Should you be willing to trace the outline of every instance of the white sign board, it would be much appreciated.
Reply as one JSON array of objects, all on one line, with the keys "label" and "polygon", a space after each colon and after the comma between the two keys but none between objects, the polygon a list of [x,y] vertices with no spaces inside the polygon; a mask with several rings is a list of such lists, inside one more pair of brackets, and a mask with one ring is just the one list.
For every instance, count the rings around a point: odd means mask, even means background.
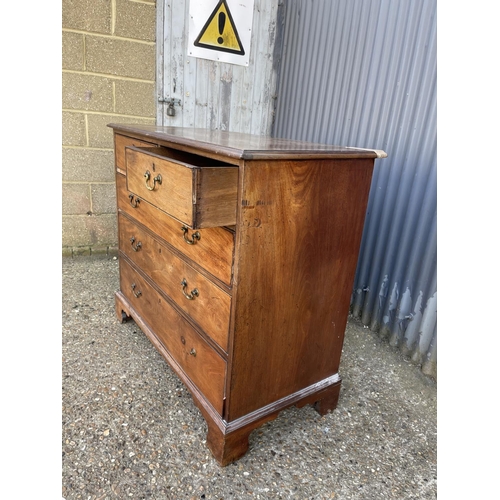
[{"label": "white sign board", "polygon": [[249,57],[254,4],[254,0],[190,0],[190,18],[188,44],[188,51],[189,56],[247,66],[249,62]]}]

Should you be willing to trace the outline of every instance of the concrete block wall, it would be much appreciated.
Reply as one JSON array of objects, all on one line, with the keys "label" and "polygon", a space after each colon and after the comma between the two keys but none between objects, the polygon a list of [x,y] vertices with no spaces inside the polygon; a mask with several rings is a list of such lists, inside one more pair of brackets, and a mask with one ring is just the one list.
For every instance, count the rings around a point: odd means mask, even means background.
[{"label": "concrete block wall", "polygon": [[112,130],[106,125],[113,122],[155,123],[156,101],[155,83],[156,69],[156,0],[62,0],[62,239],[63,255],[69,256],[116,252],[117,244],[116,203]]}]

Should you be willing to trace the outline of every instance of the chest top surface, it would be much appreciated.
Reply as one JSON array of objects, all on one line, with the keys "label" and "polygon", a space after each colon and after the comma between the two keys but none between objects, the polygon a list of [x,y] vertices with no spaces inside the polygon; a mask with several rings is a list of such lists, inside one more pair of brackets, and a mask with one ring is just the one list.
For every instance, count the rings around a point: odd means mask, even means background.
[{"label": "chest top surface", "polygon": [[319,159],[332,158],[383,158],[387,156],[385,152],[381,150],[367,149],[323,144],[233,132],[217,130],[149,125],[112,124],[108,125],[117,133],[145,138],[162,142],[171,146],[178,146],[198,149],[201,152],[224,155],[230,158],[250,160],[265,159],[308,159],[315,158]]}]

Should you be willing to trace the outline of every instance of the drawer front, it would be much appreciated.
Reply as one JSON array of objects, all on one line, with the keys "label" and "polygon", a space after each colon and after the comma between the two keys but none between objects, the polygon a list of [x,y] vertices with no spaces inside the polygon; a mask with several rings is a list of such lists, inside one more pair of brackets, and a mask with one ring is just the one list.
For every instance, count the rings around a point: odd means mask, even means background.
[{"label": "drawer front", "polygon": [[121,291],[141,317],[151,328],[162,343],[192,382],[196,385],[219,414],[222,414],[224,393],[224,382],[226,370],[226,363],[208,344],[187,321],[180,316],[128,263],[124,259],[120,259],[120,277]]},{"label": "drawer front", "polygon": [[126,179],[124,175],[117,174],[116,179],[118,208],[136,219],[189,258],[201,266],[214,276],[226,284],[231,286],[234,249],[234,233],[223,228],[209,228],[193,231],[148,203],[129,192],[126,187]]},{"label": "drawer front", "polygon": [[173,254],[165,245],[161,244],[120,213],[119,218],[119,238],[120,250],[124,253],[160,287],[173,301],[223,349],[227,352],[231,297],[180,258]]},{"label": "drawer front", "polygon": [[185,166],[147,153],[126,148],[127,172],[127,186],[129,190],[175,218],[187,224],[192,227],[194,221],[193,212],[193,181],[194,169]]},{"label": "drawer front", "polygon": [[212,165],[213,161],[208,164],[206,158],[186,154],[186,160],[198,162],[194,165],[180,160],[181,154],[177,152],[164,158],[165,148],[143,148],[127,147],[125,151],[127,167],[127,189],[191,228],[219,227],[236,224],[236,214],[238,171],[237,166]]},{"label": "drawer front", "polygon": [[155,146],[155,144],[121,135],[115,133],[115,164],[117,168],[125,172],[126,170],[125,148],[128,146],[153,147]]}]

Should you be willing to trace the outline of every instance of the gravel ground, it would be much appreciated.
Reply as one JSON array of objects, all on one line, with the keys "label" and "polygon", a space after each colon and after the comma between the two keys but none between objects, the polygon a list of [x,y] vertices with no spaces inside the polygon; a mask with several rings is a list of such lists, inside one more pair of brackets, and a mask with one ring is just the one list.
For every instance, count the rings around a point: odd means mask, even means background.
[{"label": "gravel ground", "polygon": [[114,293],[118,286],[118,260],[110,257],[63,258],[62,338],[62,498],[67,499],[243,499],[433,499],[437,497],[437,385],[385,342],[355,319],[350,317],[347,328],[340,373],[343,381],[337,410],[322,417],[309,406],[289,409],[251,434],[249,451],[242,459],[222,469],[213,458],[205,444],[207,426],[189,393],[133,321],[121,325],[115,318]]}]

